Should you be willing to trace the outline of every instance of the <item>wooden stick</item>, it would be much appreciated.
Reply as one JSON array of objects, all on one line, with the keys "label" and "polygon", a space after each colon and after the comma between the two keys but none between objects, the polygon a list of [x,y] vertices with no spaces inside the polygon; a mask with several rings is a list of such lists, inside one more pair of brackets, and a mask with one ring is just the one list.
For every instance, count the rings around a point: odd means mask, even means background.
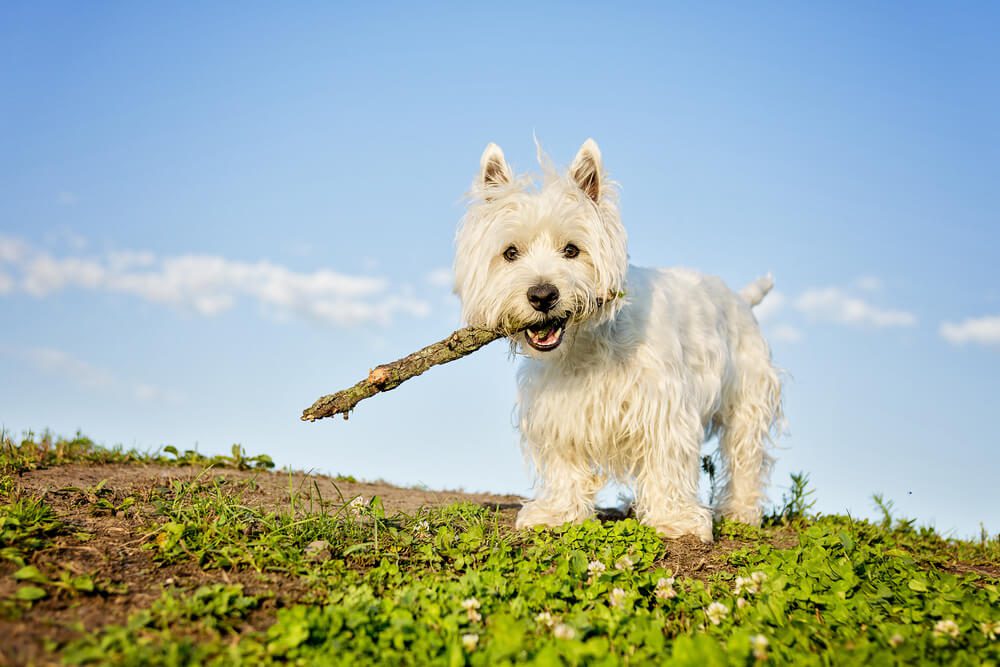
[{"label": "wooden stick", "polygon": [[[378,366],[370,371],[368,377],[349,388],[317,399],[312,406],[303,411],[301,421],[312,421],[341,414],[347,419],[351,410],[360,402],[379,393],[393,389],[409,379],[421,374],[433,366],[450,362],[465,356],[499,338],[518,333],[524,328],[506,332],[470,327],[465,327],[454,332],[446,338],[396,361]],[[615,292],[595,299],[586,308],[600,308],[612,301],[625,296],[625,292]]]},{"label": "wooden stick", "polygon": [[382,392],[390,390],[411,378],[421,374],[433,366],[450,362],[465,356],[505,335],[503,332],[467,327],[456,331],[446,338],[398,360],[377,366],[369,372],[368,377],[349,388],[320,398],[302,413],[301,420],[312,421],[341,414],[347,419],[350,411],[361,401]]}]

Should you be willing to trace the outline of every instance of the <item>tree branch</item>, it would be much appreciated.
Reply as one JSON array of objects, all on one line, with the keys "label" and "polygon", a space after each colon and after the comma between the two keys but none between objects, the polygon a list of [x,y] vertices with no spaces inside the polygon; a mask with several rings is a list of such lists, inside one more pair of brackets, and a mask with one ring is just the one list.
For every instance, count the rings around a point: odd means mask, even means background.
[{"label": "tree branch", "polygon": [[467,327],[456,331],[446,338],[398,360],[378,366],[371,370],[367,378],[359,382],[352,387],[320,398],[302,413],[301,420],[312,421],[341,414],[347,419],[350,411],[361,401],[382,392],[393,389],[407,380],[421,374],[433,366],[450,362],[465,356],[495,340],[504,336],[503,332]]}]

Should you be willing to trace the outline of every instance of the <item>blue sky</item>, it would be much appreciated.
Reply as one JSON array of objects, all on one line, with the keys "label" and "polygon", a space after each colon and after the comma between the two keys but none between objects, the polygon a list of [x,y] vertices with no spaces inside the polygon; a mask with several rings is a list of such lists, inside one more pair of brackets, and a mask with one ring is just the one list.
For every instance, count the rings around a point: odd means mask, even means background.
[{"label": "blue sky", "polygon": [[770,270],[779,285],[759,315],[778,364],[787,370],[788,435],[781,440],[772,498],[779,499],[790,471],[808,471],[822,511],[872,515],[871,493],[882,492],[906,515],[961,536],[1000,528],[997,374],[1000,369],[1000,46],[994,32],[1000,12],[989,3],[744,5],[740,6],[561,4],[339,6],[335,3],[280,5],[6,3],[0,14],[0,299],[0,421],[8,431],[81,429],[100,442],[152,449],[167,444],[216,453],[236,442],[295,467],[439,487],[526,492],[530,485],[513,429],[514,365],[498,344],[361,405],[349,422],[299,423],[298,413],[318,395],[352,384],[370,368],[440,338],[459,324],[457,305],[445,283],[462,199],[486,142],[497,141],[517,170],[534,169],[533,131],[556,161],[565,165],[588,135],[598,140],[620,193],[633,263],[686,266],[720,275],[736,288]]}]

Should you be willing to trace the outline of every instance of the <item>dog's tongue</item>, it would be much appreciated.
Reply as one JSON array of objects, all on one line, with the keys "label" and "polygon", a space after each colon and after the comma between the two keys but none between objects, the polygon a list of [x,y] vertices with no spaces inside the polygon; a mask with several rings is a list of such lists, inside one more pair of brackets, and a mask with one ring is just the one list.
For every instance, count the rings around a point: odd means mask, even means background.
[{"label": "dog's tongue", "polygon": [[539,344],[546,345],[555,341],[557,332],[556,327],[550,327],[534,333],[534,339]]}]

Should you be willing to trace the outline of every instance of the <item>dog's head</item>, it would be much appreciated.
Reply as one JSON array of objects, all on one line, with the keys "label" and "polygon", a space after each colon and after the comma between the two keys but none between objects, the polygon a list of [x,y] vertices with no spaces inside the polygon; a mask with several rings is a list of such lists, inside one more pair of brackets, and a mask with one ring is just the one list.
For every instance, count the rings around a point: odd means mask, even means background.
[{"label": "dog's head", "polygon": [[455,290],[462,303],[463,317],[470,325],[506,331],[531,356],[542,356],[560,347],[566,334],[572,335],[574,328],[603,321],[614,316],[623,293],[627,266],[626,234],[620,222],[614,185],[606,178],[597,144],[588,138],[565,174],[557,173],[540,153],[543,171],[540,184],[529,176],[514,176],[499,147],[490,143],[482,155],[479,173],[471,191],[471,202],[456,237]]}]

